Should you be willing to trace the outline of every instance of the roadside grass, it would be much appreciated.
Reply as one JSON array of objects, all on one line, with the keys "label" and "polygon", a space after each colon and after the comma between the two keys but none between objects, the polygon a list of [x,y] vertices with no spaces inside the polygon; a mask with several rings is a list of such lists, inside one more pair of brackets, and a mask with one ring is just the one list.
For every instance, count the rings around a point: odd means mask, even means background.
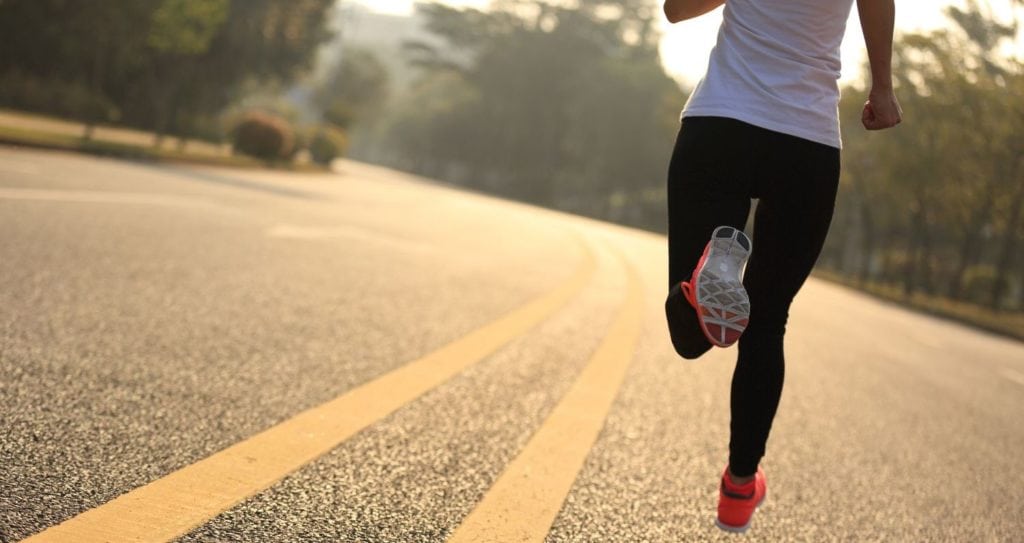
[{"label": "roadside grass", "polygon": [[54,150],[71,151],[100,156],[142,161],[163,162],[177,162],[201,165],[242,168],[267,168],[303,172],[325,172],[327,168],[311,163],[296,163],[285,161],[262,161],[249,157],[234,155],[215,155],[207,153],[198,153],[109,141],[95,138],[87,140],[78,136],[28,128],[13,127],[0,124],[0,144],[4,144]]},{"label": "roadside grass", "polygon": [[1024,341],[1024,311],[1007,311],[997,312],[971,303],[956,301],[943,297],[916,292],[908,299],[899,286],[876,283],[861,284],[849,278],[828,270],[815,270],[813,275],[818,278],[869,294],[878,298],[924,313],[974,327],[1017,340]]}]

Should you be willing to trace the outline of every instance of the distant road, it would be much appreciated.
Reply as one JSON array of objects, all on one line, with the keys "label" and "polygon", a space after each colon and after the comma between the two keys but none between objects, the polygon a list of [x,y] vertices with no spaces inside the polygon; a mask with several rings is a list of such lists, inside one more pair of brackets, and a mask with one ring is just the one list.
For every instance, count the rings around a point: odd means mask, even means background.
[{"label": "distant road", "polygon": [[[313,175],[146,165],[0,146],[0,541],[142,541],[149,540],[206,541],[735,541],[713,527],[716,486],[726,458],[729,388],[734,351],[718,351],[695,363],[674,356],[664,327],[665,239],[660,236],[459,191],[392,171],[347,161],[335,173]],[[1024,524],[1024,474],[1018,466],[1024,446],[1024,345],[902,309],[813,279],[794,305],[788,335],[786,389],[766,460],[770,492],[747,538],[751,541],[1021,541]]]}]

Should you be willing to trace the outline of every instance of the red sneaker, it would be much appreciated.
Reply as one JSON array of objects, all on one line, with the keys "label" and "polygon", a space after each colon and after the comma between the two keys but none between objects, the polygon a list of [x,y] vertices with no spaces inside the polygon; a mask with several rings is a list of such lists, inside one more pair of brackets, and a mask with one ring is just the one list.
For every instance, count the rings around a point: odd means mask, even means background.
[{"label": "red sneaker", "polygon": [[729,347],[739,339],[749,322],[750,304],[748,295],[742,284],[743,270],[752,248],[751,240],[741,231],[726,225],[716,228],[689,281],[680,284],[685,297],[697,312],[701,329],[712,344],[719,347]]},{"label": "red sneaker", "polygon": [[726,531],[736,533],[742,533],[749,529],[754,511],[760,506],[766,495],[766,479],[763,470],[759,468],[753,481],[743,485],[735,485],[729,477],[728,468],[723,474],[720,486],[720,493],[716,523],[719,528]]}]

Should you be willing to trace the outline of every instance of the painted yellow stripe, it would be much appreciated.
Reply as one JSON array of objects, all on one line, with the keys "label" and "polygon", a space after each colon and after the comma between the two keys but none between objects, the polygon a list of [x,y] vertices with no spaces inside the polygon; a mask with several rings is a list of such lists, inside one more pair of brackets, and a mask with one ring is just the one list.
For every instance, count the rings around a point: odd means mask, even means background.
[{"label": "painted yellow stripe", "polygon": [[448,543],[525,542],[540,542],[544,540],[598,435],[631,361],[641,329],[643,313],[642,288],[636,271],[623,259],[628,275],[629,286],[622,308],[606,336],[577,380],[518,456],[512,461],[483,499],[450,538]]},{"label": "painted yellow stripe", "polygon": [[26,540],[32,542],[122,542],[165,541],[178,537],[250,496],[270,486],[290,473],[330,451],[351,436],[459,373],[541,322],[564,305],[588,283],[596,268],[594,254],[583,243],[584,259],[572,277],[551,292],[454,342],[357,388],[329,402],[309,410],[224,450],[46,530]]}]

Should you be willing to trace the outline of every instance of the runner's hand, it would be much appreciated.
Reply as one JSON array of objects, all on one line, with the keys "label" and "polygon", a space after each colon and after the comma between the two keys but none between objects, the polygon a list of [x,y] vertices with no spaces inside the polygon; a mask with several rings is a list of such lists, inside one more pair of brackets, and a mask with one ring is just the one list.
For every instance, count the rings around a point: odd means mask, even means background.
[{"label": "runner's hand", "polygon": [[862,115],[862,123],[867,130],[880,130],[890,128],[902,122],[902,111],[895,94],[892,90],[884,91],[878,91],[872,90],[864,107]]}]

